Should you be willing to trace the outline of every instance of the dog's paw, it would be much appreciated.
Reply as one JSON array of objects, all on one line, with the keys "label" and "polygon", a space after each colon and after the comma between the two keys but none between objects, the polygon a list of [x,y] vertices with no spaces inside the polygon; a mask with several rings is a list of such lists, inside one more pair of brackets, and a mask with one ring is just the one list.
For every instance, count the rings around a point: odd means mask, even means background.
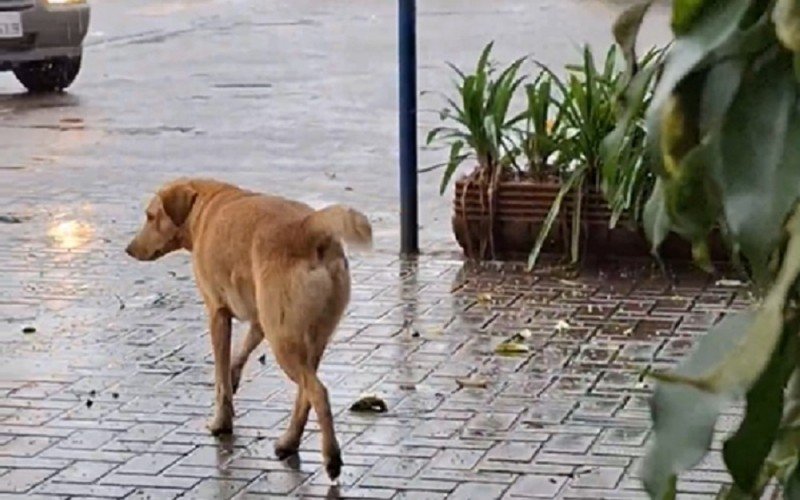
[{"label": "dog's paw", "polygon": [[326,458],[325,464],[325,468],[328,475],[330,479],[334,481],[338,479],[341,473],[341,469],[343,464],[340,451]]},{"label": "dog's paw", "polygon": [[294,443],[284,443],[283,440],[279,440],[275,445],[274,450],[276,455],[279,460],[283,460],[294,455],[298,454],[298,445]]},{"label": "dog's paw", "polygon": [[215,418],[208,422],[206,426],[212,435],[215,436],[229,435],[233,433],[233,426],[232,419]]},{"label": "dog's paw", "polygon": [[240,385],[241,377],[243,371],[241,367],[235,367],[234,365],[231,369],[232,393],[236,394]]}]

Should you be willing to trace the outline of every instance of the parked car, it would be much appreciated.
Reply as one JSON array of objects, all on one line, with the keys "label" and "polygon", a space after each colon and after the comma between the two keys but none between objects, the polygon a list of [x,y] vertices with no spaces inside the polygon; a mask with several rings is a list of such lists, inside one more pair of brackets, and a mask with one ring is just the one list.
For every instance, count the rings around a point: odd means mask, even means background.
[{"label": "parked car", "polygon": [[32,92],[59,91],[71,86],[80,71],[83,49],[83,41],[87,33],[90,17],[90,7],[86,0],[0,0],[0,71],[13,71],[19,82]]}]

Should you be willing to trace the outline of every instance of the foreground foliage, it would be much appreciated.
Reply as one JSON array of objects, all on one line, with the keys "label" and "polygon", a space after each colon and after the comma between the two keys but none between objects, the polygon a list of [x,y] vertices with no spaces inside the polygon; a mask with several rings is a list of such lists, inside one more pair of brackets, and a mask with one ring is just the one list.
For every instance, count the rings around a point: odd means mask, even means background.
[{"label": "foreground foliage", "polygon": [[[735,260],[751,279],[761,300],[755,310],[726,317],[701,339],[693,353],[673,372],[656,374],[659,381],[651,405],[654,435],[641,475],[652,498],[675,498],[676,475],[696,465],[708,451],[719,412],[733,401],[745,399],[746,413],[737,430],[724,441],[723,458],[733,482],[724,498],[759,498],[770,479],[777,478],[784,486],[784,498],[800,498],[800,354],[798,350],[800,250],[800,55],[800,3],[796,0],[674,0],[672,26],[676,38],[667,55],[647,117],[648,138],[659,180],[645,210],[645,226],[655,251],[671,230],[691,241],[696,262],[711,269],[708,241],[712,231],[721,231]],[[649,2],[626,10],[615,26],[615,34],[632,62],[637,31],[648,8]],[[631,77],[628,92],[631,96],[649,75],[630,64]],[[632,112],[623,117],[617,127],[629,127]]]}]

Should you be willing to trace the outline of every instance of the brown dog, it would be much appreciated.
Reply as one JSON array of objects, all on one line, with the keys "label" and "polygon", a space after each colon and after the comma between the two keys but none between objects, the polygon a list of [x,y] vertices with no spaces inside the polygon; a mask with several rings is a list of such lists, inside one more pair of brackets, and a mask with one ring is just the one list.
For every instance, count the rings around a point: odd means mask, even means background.
[{"label": "brown dog", "polygon": [[[298,388],[290,425],[274,447],[281,460],[297,452],[311,407],[316,413],[322,433],[322,451],[327,473],[333,480],[339,476],[342,463],[326,389],[317,376],[317,369],[325,348],[349,301],[350,277],[342,243],[371,246],[372,229],[366,217],[357,211],[337,205],[317,211],[302,203],[246,191],[225,183],[208,180],[177,180],[162,187],[152,199],[146,210],[147,221],[125,250],[130,256],[143,261],[154,260],[175,250],[184,249],[192,253],[194,275],[208,313],[215,365],[216,412],[208,427],[214,435],[232,432],[234,413],[232,399],[248,357],[265,336],[278,363]],[[249,331],[231,365],[231,318],[251,322]]]}]

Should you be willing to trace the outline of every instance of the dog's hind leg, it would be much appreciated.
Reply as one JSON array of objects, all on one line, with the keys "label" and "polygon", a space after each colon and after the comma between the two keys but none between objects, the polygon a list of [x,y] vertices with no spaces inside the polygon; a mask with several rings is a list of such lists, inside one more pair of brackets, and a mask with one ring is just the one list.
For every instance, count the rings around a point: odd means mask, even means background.
[{"label": "dog's hind leg", "polygon": [[296,346],[276,346],[272,349],[278,363],[290,379],[297,384],[297,392],[292,415],[288,428],[275,444],[275,454],[281,460],[295,454],[298,450],[310,412],[311,406],[300,382],[301,366],[305,361],[302,355],[303,349],[295,350]]},{"label": "dog's hind leg", "polygon": [[213,435],[227,434],[232,432],[234,412],[232,399],[233,395],[231,376],[231,316],[228,310],[222,309],[209,309],[210,330],[213,350],[215,369],[215,381],[216,405],[215,418],[207,425]]},{"label": "dog's hind leg", "polygon": [[328,476],[332,479],[337,479],[340,474],[342,465],[341,452],[334,431],[333,418],[330,406],[327,389],[317,376],[316,369],[309,365],[305,365],[301,373],[301,385],[305,394],[315,411],[322,435],[322,454]]},{"label": "dog's hind leg", "polygon": [[233,360],[231,367],[232,390],[235,394],[238,389],[243,369],[249,357],[252,353],[264,339],[264,333],[257,321],[253,321],[244,339]]}]

